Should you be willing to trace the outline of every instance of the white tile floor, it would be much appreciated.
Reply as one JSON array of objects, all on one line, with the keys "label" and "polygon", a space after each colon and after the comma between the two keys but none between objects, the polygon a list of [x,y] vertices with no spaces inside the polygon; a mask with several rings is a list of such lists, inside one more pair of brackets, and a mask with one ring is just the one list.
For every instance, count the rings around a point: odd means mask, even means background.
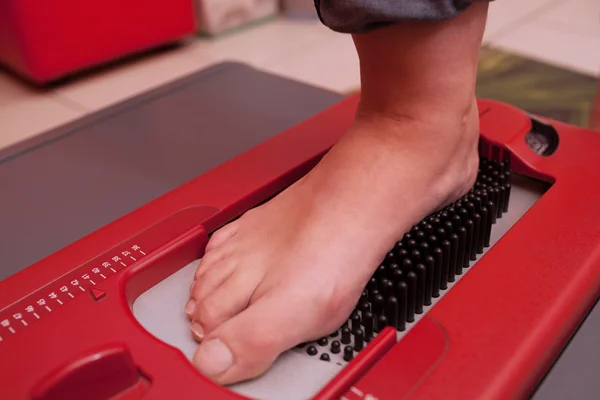
[{"label": "white tile floor", "polygon": [[[315,85],[342,92],[357,88],[359,81],[357,58],[350,37],[331,32],[316,21],[288,21],[280,19],[216,39],[197,39],[180,48],[117,65],[51,90],[36,90],[0,71],[0,148],[11,145],[61,124],[189,73],[226,59],[240,61]],[[600,75],[600,0],[497,0],[491,6],[484,43],[596,76]]]}]

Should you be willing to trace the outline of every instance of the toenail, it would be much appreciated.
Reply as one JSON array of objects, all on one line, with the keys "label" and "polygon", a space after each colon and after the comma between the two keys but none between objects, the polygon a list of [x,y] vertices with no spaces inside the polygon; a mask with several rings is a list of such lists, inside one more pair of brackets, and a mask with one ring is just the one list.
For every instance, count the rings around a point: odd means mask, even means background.
[{"label": "toenail", "polygon": [[195,364],[202,373],[210,377],[214,377],[224,372],[233,365],[233,357],[231,352],[225,344],[218,339],[213,339],[205,343],[201,344],[194,358]]},{"label": "toenail", "polygon": [[189,291],[190,293],[191,294],[193,290],[196,283],[196,281],[194,280],[190,287]]},{"label": "toenail", "polygon": [[194,312],[196,307],[196,303],[195,299],[191,298],[187,303],[185,307],[185,312],[189,315],[190,315]]},{"label": "toenail", "polygon": [[204,335],[204,332],[202,327],[200,324],[200,323],[194,321],[191,326],[191,330],[197,340],[202,340]]}]

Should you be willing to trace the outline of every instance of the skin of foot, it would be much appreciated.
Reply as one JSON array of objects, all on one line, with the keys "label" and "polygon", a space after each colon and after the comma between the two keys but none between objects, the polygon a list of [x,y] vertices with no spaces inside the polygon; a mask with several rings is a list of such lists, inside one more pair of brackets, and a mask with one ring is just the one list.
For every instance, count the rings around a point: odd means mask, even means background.
[{"label": "skin of foot", "polygon": [[190,289],[190,299],[185,309],[190,319],[192,333],[199,343],[192,362],[203,374],[224,385],[257,377],[264,373],[281,353],[300,343],[317,339],[334,331],[348,318],[369,279],[389,249],[413,225],[430,213],[459,198],[471,188],[477,175],[479,123],[474,91],[478,57],[487,11],[486,4],[476,4],[454,20],[430,23],[409,22],[353,37],[360,61],[362,93],[354,124],[312,171],[268,202],[247,212],[212,235]]}]

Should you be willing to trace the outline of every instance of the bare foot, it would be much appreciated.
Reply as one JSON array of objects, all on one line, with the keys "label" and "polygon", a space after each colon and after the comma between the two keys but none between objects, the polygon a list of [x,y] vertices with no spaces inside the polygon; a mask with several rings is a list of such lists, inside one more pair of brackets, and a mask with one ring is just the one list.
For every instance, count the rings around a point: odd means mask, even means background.
[{"label": "bare foot", "polygon": [[[372,115],[359,116],[354,126],[310,173],[267,203],[246,213],[242,217],[219,230],[211,238],[190,290],[191,298],[186,308],[194,335],[201,342],[194,357],[194,363],[200,371],[222,384],[228,384],[255,377],[265,372],[281,353],[302,342],[317,339],[334,331],[348,318],[367,282],[389,249],[411,226],[436,209],[458,198],[468,191],[474,182],[477,170],[478,116],[474,103],[462,122],[433,126],[413,120],[393,120]],[[439,135],[443,131],[454,130],[454,135]]]}]

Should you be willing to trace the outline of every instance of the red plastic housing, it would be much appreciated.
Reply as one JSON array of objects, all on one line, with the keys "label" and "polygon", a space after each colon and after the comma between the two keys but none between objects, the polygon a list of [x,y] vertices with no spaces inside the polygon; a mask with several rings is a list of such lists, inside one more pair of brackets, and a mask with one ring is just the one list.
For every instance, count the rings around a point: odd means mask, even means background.
[{"label": "red plastic housing", "polygon": [[[295,127],[263,143],[33,265],[0,282],[0,385],[6,398],[45,400],[76,397],[85,392],[88,399],[189,399],[201,397],[219,400],[243,398],[239,395],[217,385],[199,374],[179,351],[163,343],[145,331],[132,315],[131,306],[139,294],[201,255],[209,233],[289,185],[310,170],[351,124],[359,97],[352,97]],[[531,392],[597,298],[600,285],[600,174],[596,160],[600,151],[600,134],[552,121],[560,139],[557,151],[548,157],[535,154],[524,140],[532,125],[528,116],[516,108],[480,99],[481,135],[489,142],[510,152],[513,170],[554,183],[549,190],[430,311],[399,343],[391,327],[383,332],[316,396],[317,400],[370,398],[379,400],[457,398],[507,399],[525,397]]]},{"label": "red plastic housing", "polygon": [[0,63],[24,78],[39,84],[47,83],[80,71],[145,50],[176,41],[195,32],[196,24],[193,0],[138,0],[132,1],[108,0],[93,2],[74,0],[38,1],[32,0],[2,0],[0,4]]}]

